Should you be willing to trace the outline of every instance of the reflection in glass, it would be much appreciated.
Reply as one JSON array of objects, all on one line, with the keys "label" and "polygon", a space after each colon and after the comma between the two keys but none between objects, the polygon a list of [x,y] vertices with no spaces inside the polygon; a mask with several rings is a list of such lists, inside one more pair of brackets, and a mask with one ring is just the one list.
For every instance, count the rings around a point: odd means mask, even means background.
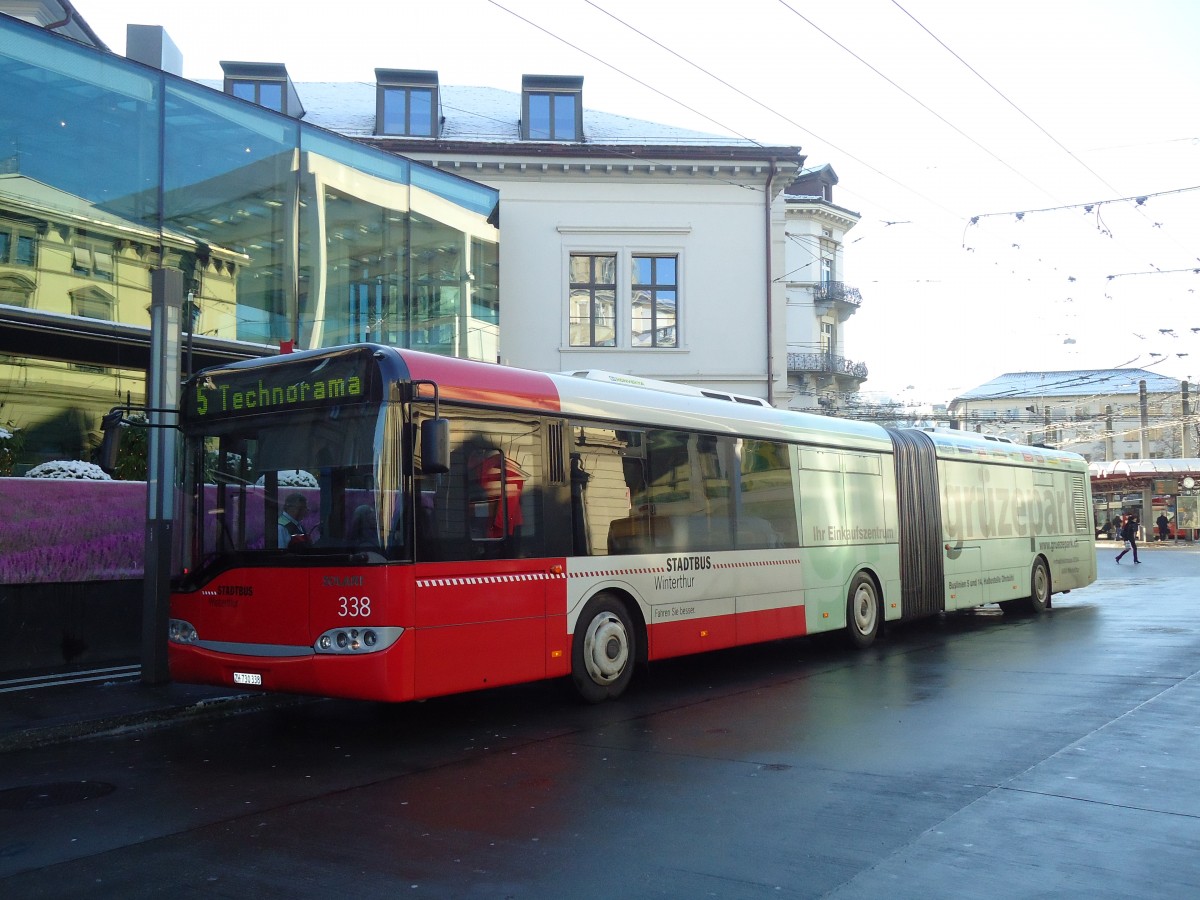
[{"label": "reflection in glass", "polygon": [[[215,341],[242,341],[271,347],[293,340],[300,349],[362,339],[495,360],[498,342],[498,229],[490,222],[499,198],[496,190],[305,125],[262,107],[283,104],[282,85],[250,81],[232,84],[232,92],[256,106],[0,15],[0,304],[25,316],[78,316],[80,331],[111,321],[122,336],[149,327],[150,271],[160,267],[181,269],[194,336]],[[36,426],[36,405],[11,402],[36,366],[5,362],[2,423],[24,429]],[[79,339],[71,333],[63,350],[95,377],[119,360],[120,344]],[[411,127],[437,130],[433,92],[413,90],[406,113]],[[85,454],[84,441],[27,442],[28,453]],[[90,389],[74,380],[83,369],[49,382],[88,398]]]},{"label": "reflection in glass", "polygon": [[191,238],[196,244],[177,261],[184,273],[186,290],[194,291],[207,320],[199,325],[202,335],[260,343],[276,343],[293,337],[289,299],[294,281],[292,246],[297,126],[287,119],[264,110],[229,103],[209,90],[180,82],[169,83],[165,100],[164,220],[171,229]]},{"label": "reflection in glass", "polygon": [[428,89],[403,87],[391,87],[384,90],[383,97],[383,117],[382,130],[384,134],[420,136],[431,136],[435,134],[433,111],[433,91]]},{"label": "reflection in glass", "polygon": [[528,131],[529,138],[533,140],[546,140],[551,138],[551,111],[550,94],[529,94],[528,99],[529,120]]},{"label": "reflection in glass", "polygon": [[0,424],[19,429],[22,449],[16,459],[13,474],[19,477],[35,465],[51,460],[91,460],[101,440],[100,420],[111,408],[129,399],[136,404],[144,402],[144,373],[139,370],[61,361],[28,356],[0,355],[0,396],[5,400]]},{"label": "reflection in glass", "polygon": [[570,259],[570,291],[569,340],[570,346],[615,346],[616,342],[616,289],[616,255],[595,255],[573,254]]},{"label": "reflection in glass", "polygon": [[631,261],[632,283],[631,287],[632,331],[632,342],[635,347],[678,347],[676,314],[677,308],[676,276],[677,260],[675,256],[634,256]]},{"label": "reflection in glass", "polygon": [[576,111],[576,96],[572,94],[556,94],[554,98],[554,110],[553,137],[557,140],[574,140],[576,133],[575,115]]}]

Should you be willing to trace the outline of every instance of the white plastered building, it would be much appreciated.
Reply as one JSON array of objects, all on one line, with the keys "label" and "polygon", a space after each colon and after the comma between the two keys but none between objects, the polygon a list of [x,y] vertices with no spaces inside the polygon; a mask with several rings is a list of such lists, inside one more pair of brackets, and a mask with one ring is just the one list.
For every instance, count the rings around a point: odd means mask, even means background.
[{"label": "white plastered building", "polygon": [[860,221],[857,213],[833,204],[833,188],[839,181],[830,165],[803,169],[785,190],[785,283],[787,303],[787,366],[791,408],[836,412],[848,394],[854,394],[868,377],[866,364],[846,357],[846,324],[863,302],[859,290],[845,281],[843,251],[846,234]]},{"label": "white plastered building", "polygon": [[[500,229],[498,362],[545,371],[602,370],[764,398],[774,405],[818,408],[818,398],[858,389],[866,368],[845,359],[842,326],[859,304],[857,292],[840,281],[842,236],[859,220],[857,214],[832,205],[830,192],[837,178],[828,166],[809,171],[801,189],[787,195],[805,161],[798,146],[765,146],[741,139],[701,133],[584,108],[582,77],[526,75],[520,93],[493,88],[442,86],[435,71],[376,69],[376,83],[297,83],[306,121],[500,190]],[[790,280],[802,247],[814,256],[811,274]]]}]

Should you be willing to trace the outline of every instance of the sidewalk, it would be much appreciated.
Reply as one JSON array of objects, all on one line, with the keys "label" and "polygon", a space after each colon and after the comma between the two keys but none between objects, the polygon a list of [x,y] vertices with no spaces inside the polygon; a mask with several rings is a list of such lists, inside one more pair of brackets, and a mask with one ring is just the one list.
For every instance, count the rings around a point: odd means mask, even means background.
[{"label": "sidewalk", "polygon": [[224,688],[171,683],[151,686],[134,679],[59,685],[25,690],[6,690],[0,694],[0,753],[49,745],[112,732],[143,728],[169,721],[226,715],[311,701],[308,697],[268,694]]},{"label": "sidewalk", "polygon": [[[1165,542],[1155,541],[1139,541],[1137,545],[1139,552],[1146,551],[1195,551],[1200,549],[1200,542],[1180,541],[1169,540]],[[1110,539],[1100,538],[1095,541],[1096,550],[1110,549],[1119,551],[1123,546],[1123,541],[1119,539]]]}]

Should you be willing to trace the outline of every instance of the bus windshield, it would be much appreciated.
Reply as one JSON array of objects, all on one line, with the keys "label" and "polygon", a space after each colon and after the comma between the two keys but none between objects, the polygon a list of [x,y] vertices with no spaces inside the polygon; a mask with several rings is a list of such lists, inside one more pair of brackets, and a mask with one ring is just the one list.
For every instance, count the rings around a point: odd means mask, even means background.
[{"label": "bus windshield", "polygon": [[184,583],[196,586],[233,565],[329,564],[334,556],[358,564],[411,558],[404,540],[400,436],[405,429],[387,427],[391,406],[367,403],[265,413],[260,415],[195,422],[199,429],[186,432],[179,560]]}]

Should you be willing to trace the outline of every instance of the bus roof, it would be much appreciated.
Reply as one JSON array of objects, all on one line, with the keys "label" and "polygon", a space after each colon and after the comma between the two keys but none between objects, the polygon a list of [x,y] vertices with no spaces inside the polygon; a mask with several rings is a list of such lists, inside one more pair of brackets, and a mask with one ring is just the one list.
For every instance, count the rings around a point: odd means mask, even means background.
[{"label": "bus roof", "polygon": [[807,442],[867,450],[890,451],[892,443],[886,431],[878,425],[786,410],[744,401],[734,395],[645,379],[601,373],[581,377],[576,374],[545,374],[517,368],[437,356],[409,350],[389,348],[407,364],[413,378],[436,380],[443,401],[459,400],[509,408],[551,411],[566,417],[652,426],[686,428],[720,434],[741,434],[766,439]]},{"label": "bus roof", "polygon": [[[888,430],[876,424],[771,407],[757,398],[593,370],[565,374],[553,374],[375,344],[355,344],[245,361],[207,369],[192,377],[202,379],[210,372],[246,372],[293,362],[299,365],[332,357],[374,357],[384,377],[436,382],[442,401],[467,403],[502,409],[646,427],[666,427],[888,453],[893,447]],[[924,431],[941,458],[1007,461],[1011,463],[1085,468],[1083,457],[1066,451],[989,440],[967,431]]]},{"label": "bus roof", "polygon": [[1059,466],[1086,471],[1087,463],[1082,456],[1071,452],[1042,446],[1031,446],[996,440],[972,432],[951,430],[933,430],[923,429],[924,433],[933,441],[938,457],[948,459],[982,459],[1043,466]]}]

